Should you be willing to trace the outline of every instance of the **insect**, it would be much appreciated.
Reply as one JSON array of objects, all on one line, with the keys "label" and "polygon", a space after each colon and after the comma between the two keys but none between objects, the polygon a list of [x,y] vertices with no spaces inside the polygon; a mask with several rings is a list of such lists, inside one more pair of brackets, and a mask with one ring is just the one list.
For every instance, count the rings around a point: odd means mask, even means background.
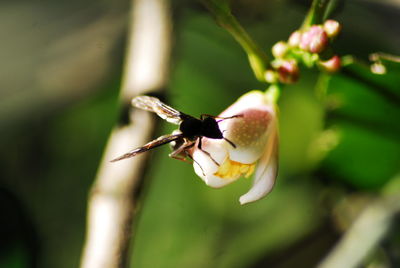
[{"label": "insect", "polygon": [[235,144],[223,136],[223,134],[218,125],[220,121],[242,116],[241,115],[237,115],[229,117],[216,117],[206,114],[202,114],[199,119],[174,109],[154,97],[146,96],[138,96],[132,100],[132,105],[138,108],[156,113],[160,117],[169,122],[174,124],[179,125],[179,130],[176,130],[171,134],[161,136],[154,140],[142,146],[124,154],[110,161],[114,162],[135,156],[139,154],[168,143],[172,143],[173,152],[169,154],[170,157],[187,162],[188,157],[192,159],[189,153],[190,149],[195,146],[197,139],[198,141],[197,147],[211,158],[213,162],[220,166],[211,156],[208,152],[202,149],[202,138],[205,137],[213,139],[224,139],[232,146],[236,148]]}]

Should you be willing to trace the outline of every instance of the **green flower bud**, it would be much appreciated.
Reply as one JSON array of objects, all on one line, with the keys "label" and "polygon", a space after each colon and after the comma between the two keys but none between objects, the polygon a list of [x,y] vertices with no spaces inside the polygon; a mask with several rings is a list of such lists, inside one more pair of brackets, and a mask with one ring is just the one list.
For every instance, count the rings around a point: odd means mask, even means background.
[{"label": "green flower bud", "polygon": [[292,33],[289,38],[288,42],[289,46],[294,47],[298,47],[300,43],[302,36],[301,32],[300,31],[296,31]]},{"label": "green flower bud", "polygon": [[378,62],[375,63],[370,66],[371,72],[375,74],[379,74],[381,75],[386,73],[386,68],[382,63]]},{"label": "green flower bud", "polygon": [[276,72],[276,71],[269,69],[265,71],[264,75],[265,81],[272,84],[277,82],[278,78],[278,76]]},{"label": "green flower bud", "polygon": [[272,48],[272,53],[275,58],[283,58],[286,54],[288,50],[288,46],[287,46],[286,42],[282,41],[278,41]]}]

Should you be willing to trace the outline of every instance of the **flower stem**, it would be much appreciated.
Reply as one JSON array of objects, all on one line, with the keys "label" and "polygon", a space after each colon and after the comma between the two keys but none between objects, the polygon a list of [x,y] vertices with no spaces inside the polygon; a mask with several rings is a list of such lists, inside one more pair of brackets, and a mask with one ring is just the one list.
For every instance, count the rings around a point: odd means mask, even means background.
[{"label": "flower stem", "polygon": [[276,104],[279,98],[281,90],[281,86],[278,84],[271,84],[265,92],[265,96],[266,100],[270,103]]},{"label": "flower stem", "polygon": [[226,1],[210,0],[202,0],[203,3],[215,17],[218,24],[229,32],[242,47],[245,51],[248,57],[250,65],[257,79],[261,81],[265,81],[264,73],[268,65],[268,59],[266,55],[259,47],[256,43],[249,35],[232,14],[230,10],[229,6]]},{"label": "flower stem", "polygon": [[328,8],[331,3],[331,0],[313,0],[311,7],[306,17],[303,22],[301,29],[305,29],[314,24],[321,24],[326,18],[328,14],[327,13]]}]

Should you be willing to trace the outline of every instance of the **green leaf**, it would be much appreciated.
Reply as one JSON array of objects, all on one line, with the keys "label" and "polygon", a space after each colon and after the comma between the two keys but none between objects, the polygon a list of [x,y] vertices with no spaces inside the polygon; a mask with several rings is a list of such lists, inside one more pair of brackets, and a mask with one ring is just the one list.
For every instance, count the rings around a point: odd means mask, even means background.
[{"label": "green leaf", "polygon": [[377,75],[370,72],[368,67],[358,64],[352,64],[344,68],[343,72],[332,77],[330,81],[326,100],[328,111],[327,115],[328,125],[337,129],[339,134],[339,144],[330,153],[323,163],[323,171],[332,178],[345,181],[354,186],[361,188],[380,188],[398,172],[400,164],[400,126],[399,122],[400,114],[399,98],[400,94],[400,76],[399,69],[390,69],[386,75]]},{"label": "green leaf", "polygon": [[400,163],[400,144],[398,141],[391,139],[369,130],[350,123],[342,122],[338,121],[336,126],[339,128],[339,144],[328,156],[323,163],[324,173],[331,178],[344,181],[358,188],[367,189],[375,189],[381,187],[398,172]]}]

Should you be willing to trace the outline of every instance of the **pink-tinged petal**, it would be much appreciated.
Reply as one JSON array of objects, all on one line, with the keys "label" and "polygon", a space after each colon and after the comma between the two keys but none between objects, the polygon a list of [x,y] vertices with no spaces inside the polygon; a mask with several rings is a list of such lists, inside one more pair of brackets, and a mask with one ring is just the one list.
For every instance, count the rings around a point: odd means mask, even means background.
[{"label": "pink-tinged petal", "polygon": [[264,94],[258,91],[252,91],[238,99],[238,101],[231,105],[228,109],[221,113],[220,117],[228,117],[236,115],[240,115],[240,117],[224,120],[220,122],[219,126],[225,137],[235,144],[236,148],[233,147],[222,140],[227,146],[231,160],[246,164],[252,164],[260,158],[264,151],[265,146],[268,140],[268,129],[271,124],[274,124],[276,117],[276,113],[273,105],[266,105],[267,101]]},{"label": "pink-tinged petal", "polygon": [[242,117],[233,119],[227,126],[224,133],[225,137],[235,144],[236,148],[232,146],[228,147],[229,154],[231,160],[246,164],[252,164],[260,158],[264,151],[265,146],[268,140],[268,129],[271,123],[274,119],[271,111],[262,107],[257,107],[255,108],[249,108],[240,112]]}]

